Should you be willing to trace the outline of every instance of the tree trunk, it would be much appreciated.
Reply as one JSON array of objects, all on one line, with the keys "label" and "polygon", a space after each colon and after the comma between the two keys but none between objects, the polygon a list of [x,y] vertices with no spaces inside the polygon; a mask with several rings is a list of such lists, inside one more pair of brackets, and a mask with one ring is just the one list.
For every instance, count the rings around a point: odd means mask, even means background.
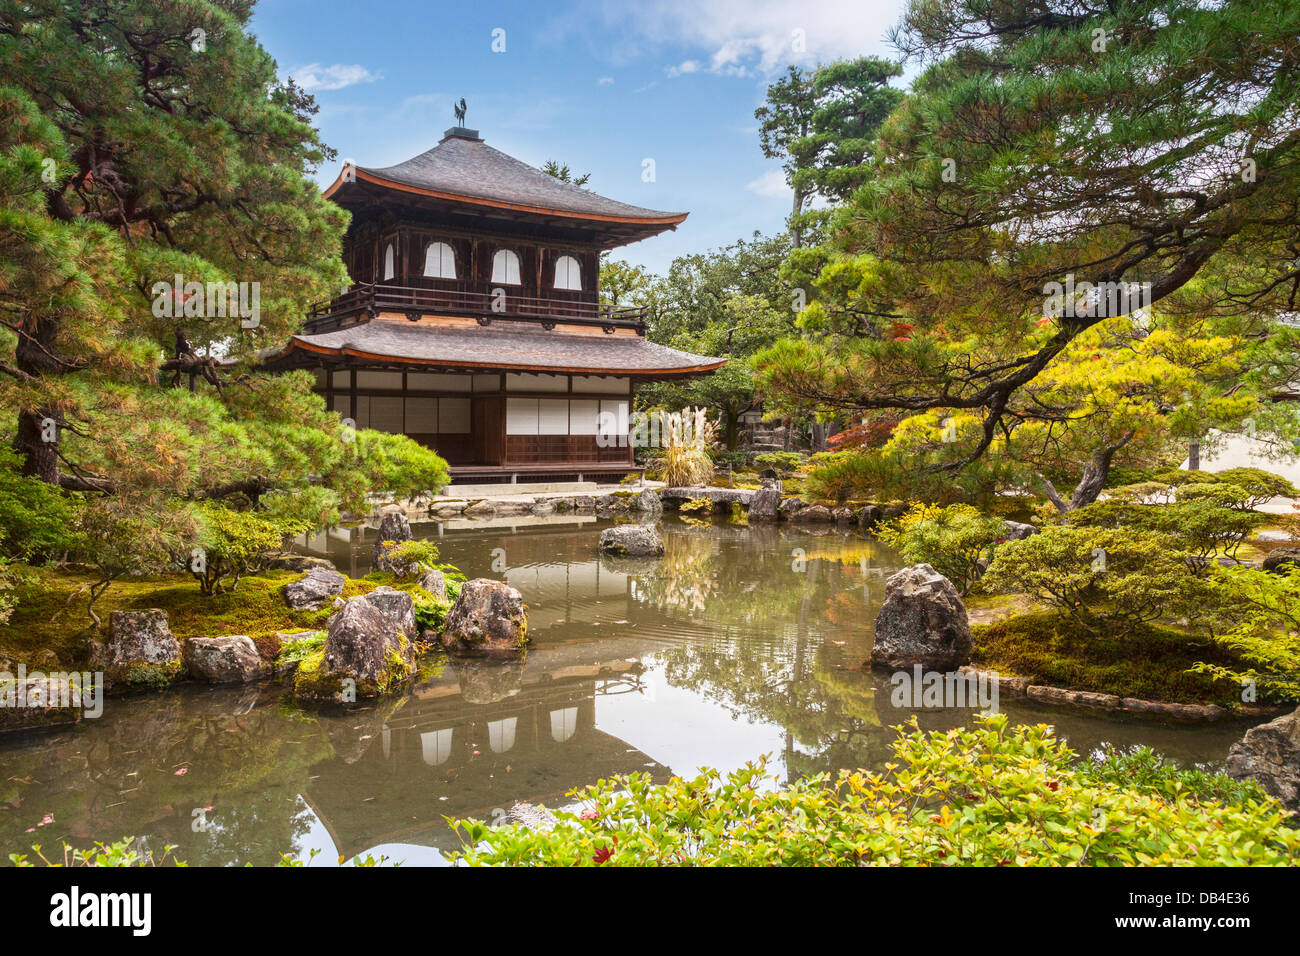
[{"label": "tree trunk", "polygon": [[1200,441],[1194,440],[1189,443],[1188,470],[1200,470]]},{"label": "tree trunk", "polygon": [[1114,455],[1134,437],[1135,432],[1129,432],[1115,443],[1096,451],[1089,462],[1084,466],[1083,473],[1068,502],[1064,501],[1049,479],[1043,476],[1039,476],[1049,499],[1061,513],[1066,513],[1083,507],[1094,502],[1105,487]]},{"label": "tree trunk", "polygon": [[[21,474],[36,477],[49,484],[59,484],[58,454],[59,429],[49,423],[57,417],[45,409],[19,411],[14,447],[23,457]],[[53,345],[56,330],[54,321],[29,320],[18,327],[18,335],[15,350],[15,364],[18,370],[32,379],[59,374],[67,370],[58,357]]]},{"label": "tree trunk", "polygon": [[828,427],[820,422],[815,420],[812,424],[812,449],[813,453],[825,451],[827,447],[826,443]]},{"label": "tree trunk", "polygon": [[57,484],[59,480],[57,449],[57,427],[52,431],[54,441],[44,440],[48,433],[45,424],[51,416],[41,411],[19,413],[17,432],[14,444],[15,449],[23,458],[21,473],[26,476],[35,477],[49,484]]},{"label": "tree trunk", "polygon": [[793,197],[790,232],[792,247],[796,249],[801,248],[801,232],[796,222],[796,218],[801,212],[805,201],[803,193],[797,188],[795,188]]},{"label": "tree trunk", "polygon": [[724,445],[728,451],[735,451],[738,445],[740,432],[739,425],[739,413],[731,408],[724,408],[722,413]]}]

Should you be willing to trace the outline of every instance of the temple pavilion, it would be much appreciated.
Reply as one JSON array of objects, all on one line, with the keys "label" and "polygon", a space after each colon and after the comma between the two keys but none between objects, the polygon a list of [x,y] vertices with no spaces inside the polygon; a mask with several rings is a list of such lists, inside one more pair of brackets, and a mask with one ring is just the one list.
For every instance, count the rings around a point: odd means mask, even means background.
[{"label": "temple pavilion", "polygon": [[598,287],[600,253],[674,229],[688,215],[628,205],[567,183],[488,146],[475,130],[454,126],[433,149],[386,169],[348,165],[324,194],[353,214],[344,242],[344,260],[353,284],[334,300],[314,307],[300,333],[266,361],[272,368],[311,368],[330,407],[362,427],[402,433],[436,450],[450,463],[455,481],[571,480],[618,477],[634,470],[628,423],[636,386],[641,383],[708,375],[725,360],[683,352],[647,341],[644,310],[601,304]]}]

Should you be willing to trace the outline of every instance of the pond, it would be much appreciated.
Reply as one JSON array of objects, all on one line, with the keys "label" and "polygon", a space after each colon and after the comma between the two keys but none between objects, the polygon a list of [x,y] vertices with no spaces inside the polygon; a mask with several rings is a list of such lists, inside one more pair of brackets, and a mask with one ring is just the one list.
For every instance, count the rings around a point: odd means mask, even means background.
[{"label": "pond", "polygon": [[[879,766],[887,757],[893,730],[913,712],[892,706],[889,677],[865,667],[885,578],[900,566],[897,556],[878,542],[855,534],[662,519],[667,556],[651,563],[598,558],[595,549],[604,520],[567,516],[419,524],[415,534],[438,540],[444,559],[473,576],[506,579],[525,596],[532,647],[523,662],[503,665],[450,663],[407,695],[325,715],[296,710],[278,686],[226,689],[181,688],[160,696],[113,698],[102,717],[65,731],[0,739],[0,844],[5,853],[133,836],[176,847],[175,856],[192,864],[275,863],[282,853],[303,860],[317,848],[316,866],[368,851],[413,865],[443,863],[442,852],[460,845],[443,815],[499,820],[516,800],[562,807],[567,791],[619,773],[644,772],[659,780],[707,765],[728,771],[767,755],[769,772],[784,780],[843,768]],[[1000,707],[1016,721],[1053,723],[1076,750],[1143,742],[1182,762],[1219,762],[1249,723],[1182,726],[1061,712],[1005,699]],[[351,575],[365,574],[374,531],[341,529],[307,543]],[[975,711],[930,709],[916,713],[925,729],[949,728],[966,722]]]}]

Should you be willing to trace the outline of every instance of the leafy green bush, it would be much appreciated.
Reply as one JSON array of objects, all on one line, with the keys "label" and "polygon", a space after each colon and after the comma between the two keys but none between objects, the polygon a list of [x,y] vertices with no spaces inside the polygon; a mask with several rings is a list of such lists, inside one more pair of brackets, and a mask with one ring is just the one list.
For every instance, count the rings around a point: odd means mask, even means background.
[{"label": "leafy green bush", "polygon": [[1119,769],[1146,759],[1120,757],[1105,762],[1082,761],[1045,726],[1011,728],[1005,714],[981,718],[974,728],[922,734],[915,724],[893,744],[894,758],[884,773],[845,771],[832,783],[820,776],[782,788],[754,764],[723,777],[716,770],[657,786],[643,773],[600,783],[573,794],[586,806],[580,813],[556,811],[557,825],[547,831],[461,820],[453,823],[467,848],[459,858],[472,865],[640,866],[799,865],[844,866],[875,865],[1294,865],[1300,861],[1300,831],[1285,825],[1286,814],[1275,800],[1202,772],[1190,774],[1149,768],[1135,779],[1115,779]]},{"label": "leafy green bush", "polygon": [[289,638],[281,643],[279,652],[275,660],[277,667],[290,664],[300,663],[308,657],[322,649],[327,638],[327,632],[323,630],[316,631],[304,631]]},{"label": "leafy green bush", "polygon": [[229,590],[236,590],[242,577],[261,569],[267,559],[281,551],[286,538],[312,530],[303,519],[276,519],[255,511],[238,511],[218,503],[206,503],[195,507],[195,515],[198,522],[198,542],[202,553],[192,553],[186,557],[186,567],[199,583],[201,592],[206,595],[223,592],[225,578],[234,577]]},{"label": "leafy green bush", "polygon": [[1090,631],[1127,630],[1137,623],[1151,621],[1193,605],[1204,589],[1199,580],[1189,572],[1188,556],[1170,536],[1129,528],[1083,527],[1066,525],[1046,527],[1038,535],[1001,545],[982,582],[988,590],[1023,593],[1074,617]]},{"label": "leafy green bush", "polygon": [[761,469],[771,469],[783,475],[791,474],[803,464],[803,457],[800,453],[791,451],[782,451],[780,452],[767,452],[756,455],[754,459],[755,466]]},{"label": "leafy green bush", "polygon": [[1287,479],[1277,474],[1256,468],[1243,467],[1230,469],[1215,473],[1218,484],[1224,484],[1244,491],[1244,497],[1237,498],[1233,506],[1242,510],[1252,510],[1271,498],[1277,497],[1300,498],[1300,491]]},{"label": "leafy green bush", "polygon": [[418,565],[429,567],[434,567],[440,556],[440,552],[434,541],[411,539],[395,545],[386,552],[388,558],[399,564]]},{"label": "leafy green bush", "polygon": [[0,555],[23,561],[32,561],[59,554],[74,547],[76,518],[81,499],[66,494],[53,485],[20,474],[18,457],[12,448],[0,445]]},{"label": "leafy green bush", "polygon": [[441,632],[445,624],[446,617],[454,602],[453,600],[443,601],[431,596],[429,597],[417,597],[414,601],[414,612],[418,628],[421,633],[427,630],[436,634]]},{"label": "leafy green bush", "polygon": [[1229,622],[1223,630],[1210,629],[1213,639],[1236,653],[1247,666],[1235,667],[1213,662],[1198,663],[1194,669],[1231,681],[1239,687],[1252,686],[1260,700],[1287,701],[1300,700],[1300,567],[1283,566],[1275,574],[1246,567],[1216,569],[1209,581],[1212,596],[1206,607],[1213,609],[1206,623],[1213,625],[1215,619]]},{"label": "leafy green bush", "polygon": [[[1113,498],[1093,503],[1066,514],[1065,523],[1075,527],[1129,528],[1170,536],[1195,559],[1194,566],[1202,569],[1211,557],[1220,554],[1234,558],[1240,546],[1254,530],[1269,519],[1262,514],[1234,509],[1206,499],[1183,500],[1181,490],[1179,501],[1167,504],[1147,504],[1134,500]],[[1214,485],[1189,485],[1185,487],[1219,487]]]},{"label": "leafy green bush", "polygon": [[985,516],[972,506],[958,504],[945,507],[915,505],[902,517],[881,527],[877,533],[880,538],[897,549],[908,564],[927,563],[946,577],[965,595],[983,574],[986,563],[1004,537],[1004,522],[1000,519]]}]

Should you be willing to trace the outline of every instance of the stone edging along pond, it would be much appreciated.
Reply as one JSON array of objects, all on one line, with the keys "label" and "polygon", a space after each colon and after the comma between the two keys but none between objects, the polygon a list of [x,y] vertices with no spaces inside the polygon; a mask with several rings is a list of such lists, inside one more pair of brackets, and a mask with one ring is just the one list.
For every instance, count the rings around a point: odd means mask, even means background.
[{"label": "stone edging along pond", "polygon": [[1004,676],[996,672],[965,665],[957,668],[958,672],[980,680],[996,681],[1000,695],[1031,700],[1056,706],[1066,706],[1113,713],[1125,713],[1191,722],[1209,722],[1230,718],[1268,718],[1290,712],[1293,708],[1283,705],[1244,705],[1233,710],[1213,704],[1191,704],[1130,698],[1101,692],[1084,691],[1047,685],[1031,684],[1029,678]]}]

